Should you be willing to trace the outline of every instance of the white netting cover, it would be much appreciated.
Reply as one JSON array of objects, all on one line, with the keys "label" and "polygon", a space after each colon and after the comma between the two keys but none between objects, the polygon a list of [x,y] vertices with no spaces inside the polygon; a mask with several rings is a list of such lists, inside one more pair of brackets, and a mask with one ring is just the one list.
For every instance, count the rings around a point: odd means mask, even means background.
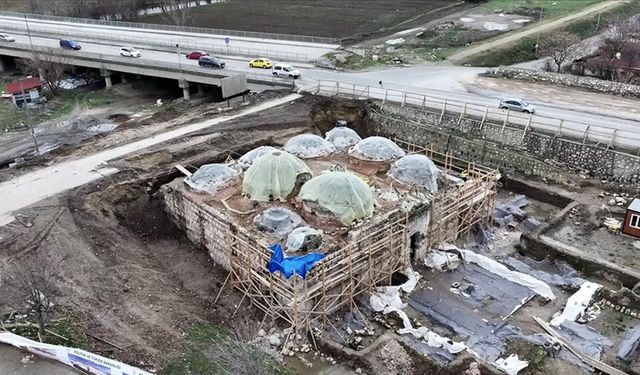
[{"label": "white netting cover", "polygon": [[332,143],[339,152],[342,152],[347,150],[354,145],[362,140],[360,136],[354,130],[344,126],[340,126],[332,129],[325,134],[325,140]]},{"label": "white netting cover", "polygon": [[256,159],[261,156],[265,154],[273,151],[277,151],[277,149],[271,146],[260,146],[246,153],[238,160],[238,164],[244,169],[249,168],[254,161]]},{"label": "white netting cover", "polygon": [[388,176],[406,185],[417,186],[428,190],[433,193],[438,192],[437,180],[438,174],[438,170],[434,162],[424,155],[414,154],[405,156],[394,162],[388,172]]},{"label": "white netting cover", "polygon": [[283,200],[292,192],[298,179],[307,178],[311,177],[311,171],[304,162],[293,155],[286,152],[277,150],[263,155],[257,158],[245,173],[243,181],[243,194],[247,195],[250,199],[258,201]]},{"label": "white netting cover", "polygon": [[289,139],[284,146],[284,150],[301,158],[312,158],[326,156],[335,152],[337,152],[335,146],[331,143],[316,135],[310,134],[301,134]]},{"label": "white netting cover", "polygon": [[364,139],[349,149],[349,155],[361,160],[378,161],[388,161],[397,159],[405,155],[405,152],[395,143],[387,138],[376,136],[372,136]]},{"label": "white netting cover", "polygon": [[367,218],[372,216],[374,209],[374,200],[372,191],[368,185],[361,179],[355,175],[349,172],[339,171],[332,171],[313,178],[304,184],[301,189],[299,196],[305,203],[310,203],[313,209],[315,204],[321,209],[328,211],[337,217],[343,224],[348,225],[355,220]]},{"label": "white netting cover", "polygon": [[287,252],[310,251],[318,249],[322,242],[322,231],[308,227],[299,227],[290,232],[288,235],[286,243],[286,248]]},{"label": "white netting cover", "polygon": [[184,181],[188,186],[194,190],[202,192],[206,192],[214,195],[218,189],[229,185],[234,178],[240,175],[241,171],[226,164],[207,164],[202,166],[193,174],[185,179]]},{"label": "white netting cover", "polygon": [[296,228],[306,226],[306,224],[302,218],[294,212],[282,207],[272,207],[255,216],[253,222],[259,230],[270,233],[275,233],[282,239],[286,238],[288,234],[292,232]]}]

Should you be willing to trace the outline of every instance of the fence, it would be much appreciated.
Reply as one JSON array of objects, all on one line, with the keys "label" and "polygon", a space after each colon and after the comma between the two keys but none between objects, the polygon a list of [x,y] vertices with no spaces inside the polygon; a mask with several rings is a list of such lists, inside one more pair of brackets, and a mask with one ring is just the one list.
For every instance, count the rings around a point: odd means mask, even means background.
[{"label": "fence", "polygon": [[[56,30],[53,33],[50,29],[30,25],[29,29],[32,36],[40,36],[50,38],[54,35],[58,37],[69,37],[81,42],[92,42],[104,44],[105,41],[114,41],[125,45],[146,46],[169,52],[177,52],[176,43],[175,39],[163,40],[157,37],[151,38],[136,37],[115,33],[95,33],[85,32]],[[258,49],[228,46],[216,45],[204,42],[183,42],[179,44],[180,52],[185,53],[191,50],[204,50],[212,53],[226,55],[235,55],[251,57],[265,57],[277,59],[285,59],[295,61],[309,61],[308,55],[303,53],[296,53],[266,49]],[[4,25],[3,29],[17,30],[26,35],[25,28],[14,25]]]},{"label": "fence", "polygon": [[[292,85],[292,79],[276,77],[270,74],[263,75],[238,71],[213,69],[184,63],[172,62],[162,62],[154,60],[144,60],[144,62],[132,58],[124,57],[117,55],[109,55],[99,54],[81,51],[69,51],[61,49],[37,46],[31,46],[27,44],[15,43],[6,44],[0,45],[0,49],[9,49],[41,53],[47,55],[59,57],[62,64],[70,64],[68,59],[78,59],[106,63],[115,63],[123,65],[136,66],[146,68],[172,71],[178,73],[182,72],[205,76],[226,77],[236,75],[242,75],[246,76],[248,81],[284,86],[288,87]],[[181,79],[177,75],[175,79]]]},{"label": "fence", "polygon": [[403,107],[408,106],[439,113],[441,120],[445,114],[456,113],[460,115],[460,121],[467,117],[482,118],[482,125],[486,121],[502,124],[503,131],[507,126],[516,126],[524,129],[524,133],[530,130],[536,130],[559,137],[563,136],[580,141],[584,144],[589,143],[604,147],[608,149],[614,146],[640,151],[640,131],[623,130],[599,125],[561,119],[540,115],[519,113],[489,107],[483,104],[464,102],[423,94],[387,89],[371,86],[321,80],[317,82],[316,86],[308,89],[318,94],[328,96],[338,96],[362,100],[377,99],[381,100],[383,105],[388,102],[396,103]]},{"label": "fence", "polygon": [[323,44],[340,44],[340,40],[335,38],[271,33],[245,31],[195,27],[163,25],[157,24],[115,21],[66,17],[36,14],[29,14],[17,12],[0,11],[0,16],[8,17],[25,18],[36,20],[51,21],[57,22],[116,27],[166,31],[181,33],[194,33],[236,37],[290,41]]}]

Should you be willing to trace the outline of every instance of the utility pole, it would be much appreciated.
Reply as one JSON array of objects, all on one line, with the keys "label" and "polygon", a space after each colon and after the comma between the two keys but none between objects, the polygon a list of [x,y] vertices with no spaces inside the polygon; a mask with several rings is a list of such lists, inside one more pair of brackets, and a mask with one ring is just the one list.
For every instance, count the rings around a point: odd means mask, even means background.
[{"label": "utility pole", "polygon": [[31,50],[33,53],[33,45],[29,27],[28,20],[26,15],[24,15],[24,18],[27,32],[29,40]]},{"label": "utility pole", "polygon": [[41,156],[37,139],[35,133],[32,120],[30,114],[29,108],[26,101],[26,97],[23,85],[22,78],[19,78],[19,83],[21,91],[23,108],[25,112],[27,119],[27,124],[30,130],[30,133],[34,143],[36,155],[38,158]]},{"label": "utility pole", "polygon": [[[537,57],[538,52],[540,36],[540,34],[538,31],[535,47],[535,54]],[[543,15],[543,7],[541,7],[540,10],[539,23],[543,22],[542,21]]]}]

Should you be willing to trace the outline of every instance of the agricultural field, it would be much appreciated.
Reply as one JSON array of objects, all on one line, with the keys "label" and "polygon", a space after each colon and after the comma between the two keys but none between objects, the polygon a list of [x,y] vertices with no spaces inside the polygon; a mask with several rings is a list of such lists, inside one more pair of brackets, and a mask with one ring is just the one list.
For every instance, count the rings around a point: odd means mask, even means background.
[{"label": "agricultural field", "polygon": [[[393,1],[383,0],[355,1],[347,2],[339,0],[308,0],[300,1],[278,0],[231,0],[226,2],[193,8],[189,26],[264,32],[342,38],[362,38],[376,32],[397,30],[416,24],[424,23],[473,6],[469,4],[447,0],[432,0],[428,1],[410,0],[397,0]],[[166,22],[161,14],[143,17],[142,22],[159,23]]]}]

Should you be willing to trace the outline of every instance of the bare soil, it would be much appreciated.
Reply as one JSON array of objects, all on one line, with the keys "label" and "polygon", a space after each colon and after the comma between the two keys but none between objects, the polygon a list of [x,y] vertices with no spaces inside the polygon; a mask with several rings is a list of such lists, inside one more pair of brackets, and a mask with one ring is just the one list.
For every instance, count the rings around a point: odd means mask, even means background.
[{"label": "bare soil", "polygon": [[[470,6],[462,2],[453,7],[448,7],[453,3],[448,0],[434,0],[426,1],[404,0],[389,1],[385,0],[354,1],[326,0],[307,0],[294,2],[286,0],[232,0],[221,3],[197,7],[191,11],[192,17],[190,26],[262,32],[342,38],[353,37],[365,37],[377,32],[393,29],[397,26],[409,26],[414,23],[424,23]],[[143,17],[142,22],[159,23],[166,22],[160,14]],[[443,7],[447,8],[439,11]]]},{"label": "bare soil", "polygon": [[[17,221],[0,229],[0,273],[10,268],[12,263],[26,259],[45,257],[52,266],[51,272],[59,289],[60,297],[57,301],[57,313],[73,312],[79,319],[74,329],[108,340],[124,350],[120,350],[97,340],[89,338],[88,349],[148,369],[158,369],[167,358],[177,355],[185,343],[185,331],[195,322],[206,321],[231,329],[253,325],[264,317],[257,309],[249,308],[246,299],[241,309],[241,296],[228,287],[224,289],[218,304],[212,304],[227,276],[225,271],[213,264],[205,250],[197,248],[168,220],[155,193],[158,187],[176,176],[173,167],[176,163],[195,166],[208,162],[219,162],[247,151],[257,143],[269,143],[283,134],[308,131],[312,123],[310,114],[313,98],[297,105],[277,108],[257,116],[243,118],[134,155],[116,163],[126,171],[22,210]],[[190,109],[186,121],[211,109],[205,106]],[[4,305],[0,312],[23,311],[21,305]],[[88,148],[105,147],[94,144],[105,142],[106,137],[85,147],[79,152],[89,152]],[[0,286],[0,299],[7,300],[5,295],[8,291]],[[192,141],[210,137],[194,148]],[[124,141],[117,137],[111,141]]]}]

